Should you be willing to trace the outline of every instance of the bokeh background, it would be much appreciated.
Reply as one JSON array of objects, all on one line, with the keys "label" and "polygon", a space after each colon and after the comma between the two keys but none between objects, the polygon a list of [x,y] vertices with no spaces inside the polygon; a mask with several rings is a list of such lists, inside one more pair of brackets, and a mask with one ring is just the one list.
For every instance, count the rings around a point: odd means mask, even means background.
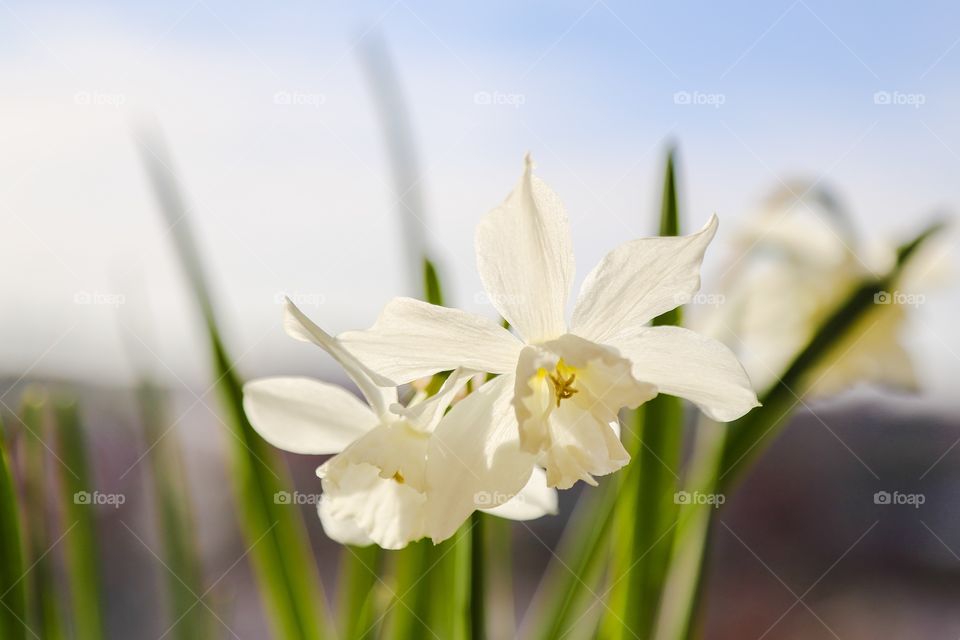
[{"label": "bokeh background", "polygon": [[[934,215],[950,215],[960,204],[960,94],[960,11],[953,2],[837,4],[813,0],[754,3],[496,2],[450,5],[403,0],[349,3],[234,3],[205,0],[160,3],[32,3],[3,0],[0,6],[0,278],[1,410],[15,411],[21,391],[32,382],[77,389],[93,439],[98,484],[132,497],[121,509],[101,511],[111,600],[107,622],[114,637],[159,637],[166,628],[156,606],[162,569],[150,549],[150,505],[132,498],[142,492],[144,440],[130,390],[144,367],[174,394],[175,430],[187,453],[207,576],[216,579],[232,631],[242,638],[264,637],[266,629],[234,522],[229,472],[204,337],[134,140],[143,127],[162,128],[210,273],[228,342],[244,377],[301,373],[342,381],[333,361],[281,332],[279,299],[286,293],[331,333],[369,325],[390,296],[416,291],[405,253],[410,241],[423,243],[437,260],[452,304],[493,315],[474,269],[472,242],[475,221],[508,194],[527,151],[569,208],[580,277],[615,244],[654,232],[665,150],[677,144],[683,225],[696,229],[715,211],[722,226],[704,266],[705,291],[715,290],[735,231],[769,192],[799,178],[836,193],[865,246],[903,240]],[[960,636],[960,522],[954,508],[960,493],[958,281],[948,276],[926,290],[904,334],[923,388],[916,397],[863,388],[806,408],[724,509],[715,530],[704,631],[707,638],[948,638]],[[563,515],[516,530],[518,619],[568,513],[573,494],[563,496]],[[921,508],[878,509],[869,496],[887,488],[922,491],[928,500]],[[385,132],[399,120],[411,127],[413,155],[400,155],[408,172],[398,178]],[[335,548],[307,514],[324,576],[334,577]],[[294,461],[298,488],[316,490],[312,460]],[[937,250],[949,268],[957,243],[952,229]],[[415,233],[400,201],[418,210]]]}]

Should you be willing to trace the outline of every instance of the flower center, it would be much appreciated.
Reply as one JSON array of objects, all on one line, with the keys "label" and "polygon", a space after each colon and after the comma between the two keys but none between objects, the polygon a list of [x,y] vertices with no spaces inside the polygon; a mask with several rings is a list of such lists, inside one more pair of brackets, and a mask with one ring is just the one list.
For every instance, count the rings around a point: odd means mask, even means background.
[{"label": "flower center", "polygon": [[[555,372],[548,375],[554,390],[556,401],[556,406],[559,407],[563,399],[568,399],[578,392],[579,390],[573,387],[576,377],[575,371],[572,367],[568,367],[561,358],[557,364]],[[564,373],[569,373],[568,377]]]}]

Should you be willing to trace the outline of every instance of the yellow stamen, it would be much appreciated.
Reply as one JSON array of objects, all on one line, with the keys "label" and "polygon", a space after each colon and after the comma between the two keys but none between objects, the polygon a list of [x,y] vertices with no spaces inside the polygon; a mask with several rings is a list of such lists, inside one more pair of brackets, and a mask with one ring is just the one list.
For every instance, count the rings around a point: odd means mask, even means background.
[{"label": "yellow stamen", "polygon": [[571,373],[569,377],[565,378],[561,372],[561,368],[567,368],[561,359],[557,365],[557,370],[556,374],[549,374],[549,378],[554,388],[556,400],[556,407],[560,406],[561,400],[569,398],[576,394],[579,390],[572,387],[576,379],[576,373]]},{"label": "yellow stamen", "polygon": [[392,478],[399,484],[404,484],[405,480],[403,476],[400,471],[396,471]]}]

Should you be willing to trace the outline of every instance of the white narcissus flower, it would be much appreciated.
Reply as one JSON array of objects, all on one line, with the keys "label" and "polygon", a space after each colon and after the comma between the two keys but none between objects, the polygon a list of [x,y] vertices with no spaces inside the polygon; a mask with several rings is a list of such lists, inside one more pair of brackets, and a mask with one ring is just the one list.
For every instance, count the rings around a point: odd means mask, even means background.
[{"label": "white narcissus flower", "polygon": [[[484,447],[503,439],[497,432],[516,432],[516,422],[508,406],[495,406],[502,380],[494,380],[468,395],[444,415],[472,373],[461,369],[453,372],[436,395],[426,398],[424,393],[406,407],[397,403],[397,389],[355,359],[336,339],[328,336],[288,300],[285,309],[285,328],[292,337],[317,344],[337,360],[360,389],[367,403],[338,386],[307,378],[280,377],[255,380],[244,386],[244,408],[253,426],[261,436],[276,447],[299,454],[336,454],[317,470],[324,490],[318,508],[324,529],[331,538],[345,544],[365,545],[373,543],[393,550],[426,536],[438,541],[451,536],[470,513],[480,506],[501,517],[524,520],[556,512],[556,491],[546,488],[544,473],[520,473],[517,459],[530,457],[518,449],[512,453],[503,448],[490,454],[499,454],[509,467],[503,475],[512,488],[516,482],[525,487],[519,496],[508,495],[470,478],[471,465],[485,465],[489,459]],[[450,480],[467,476],[456,488]]]},{"label": "white narcissus flower", "polygon": [[[762,389],[772,386],[830,316],[866,278],[889,271],[893,262],[892,251],[864,251],[848,217],[828,190],[800,182],[789,184],[775,192],[738,233],[734,245],[735,264],[729,269],[726,302],[703,318],[703,330],[737,348],[750,377]],[[917,388],[914,368],[902,341],[909,300],[893,290],[879,297],[876,304],[806,376],[805,394],[816,397],[836,394],[860,382],[910,390]],[[899,282],[916,298],[917,279],[907,277]]]},{"label": "white narcissus flower", "polygon": [[[568,219],[557,195],[533,175],[529,156],[521,180],[505,202],[484,217],[475,235],[478,269],[490,301],[521,338],[489,319],[407,298],[391,300],[371,329],[340,335],[341,340],[362,362],[397,384],[458,367],[501,374],[502,388],[517,417],[521,449],[533,455],[546,470],[548,485],[567,489],[580,479],[596,485],[593,476],[612,473],[630,460],[616,432],[617,412],[624,407],[635,407],[662,392],[690,399],[712,418],[722,421],[737,419],[758,403],[741,365],[725,345],[682,328],[645,326],[650,320],[688,300],[699,289],[699,270],[703,255],[718,226],[714,216],[699,233],[683,237],[646,238],[629,241],[608,254],[585,279],[569,325],[564,312],[575,272]],[[492,466],[480,471],[494,483],[496,474]]]}]

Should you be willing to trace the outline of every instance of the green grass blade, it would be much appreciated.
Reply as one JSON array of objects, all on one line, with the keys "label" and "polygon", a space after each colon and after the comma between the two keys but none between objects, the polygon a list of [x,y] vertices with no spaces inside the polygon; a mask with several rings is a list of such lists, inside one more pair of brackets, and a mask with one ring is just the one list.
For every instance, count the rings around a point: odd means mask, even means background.
[{"label": "green grass blade", "polygon": [[[459,534],[435,547],[428,541],[417,542],[400,551],[392,553],[395,600],[391,613],[391,638],[413,637],[404,634],[431,634],[431,629],[438,628],[451,635],[457,626],[455,620],[456,612],[445,600],[449,599],[452,581],[443,586],[445,581],[454,579],[456,572],[456,560],[459,556],[453,547],[461,536]],[[443,304],[442,286],[436,268],[428,258],[424,257],[422,263],[423,296],[426,301],[435,304]],[[428,396],[436,393],[444,382],[445,375],[434,375],[426,390]]]},{"label": "green grass blade", "polygon": [[[679,476],[683,438],[683,405],[679,398],[662,394],[635,410],[634,425],[637,436],[631,465],[640,466],[639,485],[626,492],[626,499],[619,508],[625,509],[629,517],[635,518],[628,565],[625,569],[626,591],[622,613],[623,625],[619,626],[620,636],[648,638],[659,606],[669,557],[677,509],[674,499]],[[661,236],[677,236],[680,230],[674,156],[671,149],[666,162],[659,229]],[[679,325],[682,319],[681,308],[676,308],[654,319],[652,324],[656,326]]]},{"label": "green grass blade", "polygon": [[[368,39],[359,52],[378,115],[392,173],[405,259],[412,288],[431,304],[444,305],[444,298],[436,268],[428,257],[425,229],[426,205],[420,185],[423,175],[419,160],[406,99],[393,60],[383,39],[377,36]],[[469,535],[463,536],[458,533],[454,538],[434,547],[422,547],[420,542],[392,555],[395,582],[393,586],[401,600],[392,606],[388,628],[396,638],[406,633],[425,632],[424,625],[441,628],[445,637],[461,637],[462,620],[458,605],[451,602],[460,591],[436,583],[440,577],[452,580],[469,574],[469,559],[457,545],[470,543]],[[434,394],[443,382],[444,375],[435,376],[427,390]]]},{"label": "green grass blade", "polygon": [[205,592],[201,569],[202,565],[196,541],[186,471],[177,439],[174,434],[164,435],[168,427],[167,398],[163,391],[146,379],[137,388],[137,399],[146,438],[153,446],[148,455],[150,476],[164,560],[169,621],[175,623],[170,632],[171,637],[186,640],[214,635],[216,622],[205,605],[197,604],[197,598]]},{"label": "green grass blade", "polygon": [[488,632],[489,637],[500,638],[514,637],[516,630],[516,620],[514,614],[514,596],[512,566],[512,521],[503,518],[491,517],[486,519],[484,533],[484,546],[489,552],[487,556],[487,586],[486,590],[490,614],[487,619],[489,625]]},{"label": "green grass blade", "polygon": [[487,638],[486,627],[486,568],[485,521],[489,516],[476,510],[471,516],[468,533],[469,537],[464,544],[469,545],[470,593],[469,601],[470,638],[477,639],[483,639]]},{"label": "green grass blade", "polygon": [[680,235],[679,210],[677,194],[675,166],[675,148],[668,149],[665,168],[663,189],[662,193],[661,210],[659,225],[659,236],[676,236]]},{"label": "green grass blade", "polygon": [[441,306],[444,306],[444,298],[440,281],[435,265],[428,258],[424,258],[424,290],[425,294],[424,299],[429,303]]},{"label": "green grass blade", "polygon": [[47,482],[46,449],[41,439],[45,431],[43,422],[45,398],[38,392],[29,388],[21,398],[20,418],[26,430],[24,437],[24,454],[23,489],[24,495],[27,559],[28,564],[33,567],[26,578],[29,592],[29,622],[33,631],[42,638],[53,640],[65,637],[64,614],[61,608],[62,601],[55,582],[54,573],[54,554],[48,552],[52,545],[48,512],[49,496],[54,494]]},{"label": "green grass blade", "polygon": [[428,254],[426,238],[426,212],[425,199],[420,185],[424,174],[420,163],[408,105],[394,61],[382,36],[375,33],[368,36],[358,51],[377,114],[391,169],[398,216],[404,249],[403,254],[411,293],[415,296],[419,292],[421,280],[421,260]]},{"label": "green grass blade", "polygon": [[[437,545],[422,541],[394,554],[394,590],[398,598],[391,610],[390,637],[401,638],[439,635],[444,638],[482,638],[471,633],[478,632],[484,635],[484,601],[485,591],[482,579],[475,583],[472,572],[478,555],[482,557],[484,546],[474,535],[479,513],[463,525],[453,537]],[[434,264],[427,258],[423,258],[423,297],[428,303],[442,305],[445,301],[440,279]],[[429,395],[437,392],[446,377],[446,372],[434,376],[426,390]]]},{"label": "green grass blade", "polygon": [[426,626],[430,629],[427,637],[437,636],[456,640],[462,640],[470,637],[471,587],[470,557],[472,537],[469,531],[470,522],[466,522],[453,537],[428,549],[423,568],[425,573],[423,583],[426,589],[425,595],[418,596],[428,598]]},{"label": "green grass blade", "polygon": [[141,138],[140,148],[164,218],[171,231],[177,253],[201,313],[210,346],[217,388],[232,439],[233,476],[241,528],[249,546],[248,551],[276,637],[284,639],[312,640],[331,636],[327,606],[304,526],[298,511],[291,505],[279,504],[275,497],[279,492],[288,490],[291,484],[286,468],[276,451],[256,434],[242,408],[242,383],[223,344],[198,248],[190,229],[189,213],[170,167],[171,163],[161,139],[155,134]]},{"label": "green grass blade", "polygon": [[[601,612],[597,637],[616,639],[624,634],[623,613],[626,609],[629,589],[629,581],[624,574],[632,564],[632,549],[637,519],[635,511],[620,507],[614,510],[610,542],[610,550],[607,562],[609,569],[608,584],[605,598],[607,606]],[[636,505],[637,484],[633,482],[630,487],[620,486],[618,504]],[[632,450],[632,445],[625,442],[627,449]]]},{"label": "green grass blade", "polygon": [[394,597],[391,606],[387,637],[399,640],[433,637],[428,621],[431,617],[429,609],[430,575],[435,569],[430,562],[432,542],[426,540],[409,544],[405,549],[389,553],[393,562],[393,585]]},{"label": "green grass blade", "polygon": [[339,588],[338,617],[343,639],[348,640],[356,640],[379,637],[374,632],[378,616],[377,607],[377,594],[381,586],[378,576],[382,554],[378,546],[372,545],[365,547],[345,546],[341,553],[341,566],[338,582]]},{"label": "green grass blade", "polygon": [[[546,570],[527,616],[530,621],[528,635],[545,640],[557,640],[563,636],[574,622],[576,606],[584,595],[594,588],[593,578],[607,553],[609,535],[620,493],[618,489],[621,483],[614,477],[609,477],[601,481],[600,487],[581,494],[576,507],[567,524],[553,560]],[[623,483],[636,481],[637,467],[629,467],[624,475]]]},{"label": "green grass blade", "polygon": [[73,636],[79,640],[99,640],[105,637],[101,608],[106,601],[103,594],[99,561],[100,557],[96,527],[96,508],[91,498],[95,488],[88,461],[86,440],[76,401],[64,399],[55,403],[56,426],[59,454],[64,464],[60,470],[60,495],[67,532],[64,541],[73,627]]},{"label": "green grass blade", "polygon": [[14,483],[3,425],[0,421],[0,638],[12,640],[24,640],[28,637],[27,618],[26,586],[23,579],[25,570],[23,557],[22,538],[17,491]]},{"label": "green grass blade", "polygon": [[473,587],[471,565],[474,521],[470,520],[460,527],[455,535],[435,546],[427,539],[408,545],[405,549],[389,554],[394,563],[392,587],[394,597],[390,607],[390,619],[385,637],[403,640],[410,638],[439,638],[457,640],[470,639],[474,622],[471,617],[476,604],[472,591]]},{"label": "green grass blade", "polygon": [[[705,502],[690,501],[678,507],[678,519],[661,606],[658,613],[655,631],[652,637],[656,640],[683,640],[689,636],[704,560],[704,555],[711,518],[715,507]],[[727,425],[702,418],[698,424],[693,452],[684,484],[684,491],[708,495],[716,493],[718,470],[727,435]]]},{"label": "green grass blade", "polygon": [[[678,398],[659,396],[634,412],[628,422],[634,428],[624,433],[624,440],[633,458],[625,471],[608,481],[601,496],[590,502],[586,520],[589,524],[578,533],[570,533],[573,551],[567,564],[577,576],[587,575],[605,553],[608,543],[612,546],[610,553],[611,567],[607,606],[600,623],[601,633],[608,637],[643,635],[652,626],[670,546],[670,536],[675,520],[673,497],[676,487],[682,438],[682,406]],[[576,602],[586,588],[582,580],[565,577],[554,569],[555,582],[549,604],[540,618],[547,626],[542,638],[557,638],[566,632]],[[667,154],[659,228],[661,235],[671,236],[679,234],[679,220],[674,154],[671,149]],[[682,318],[678,309],[654,319],[656,325],[678,324]],[[611,527],[614,521],[625,526]]]},{"label": "green grass blade", "polygon": [[642,443],[633,462],[640,470],[640,480],[633,512],[635,520],[630,565],[626,567],[627,595],[623,618],[626,637],[649,637],[660,601],[677,517],[677,506],[674,501],[679,476],[683,429],[683,406],[678,398],[661,395],[642,406],[637,412],[637,427]]},{"label": "green grass blade", "polygon": [[896,262],[891,271],[882,277],[868,279],[853,291],[850,295],[823,324],[808,344],[795,358],[786,371],[775,384],[761,399],[762,406],[755,409],[739,420],[729,425],[729,433],[720,467],[720,490],[731,486],[753,462],[785,425],[788,418],[804,393],[807,375],[847,336],[849,331],[874,307],[876,294],[892,290],[908,262],[925,241],[943,228],[945,224],[938,222],[931,225],[912,240],[898,248]]}]

